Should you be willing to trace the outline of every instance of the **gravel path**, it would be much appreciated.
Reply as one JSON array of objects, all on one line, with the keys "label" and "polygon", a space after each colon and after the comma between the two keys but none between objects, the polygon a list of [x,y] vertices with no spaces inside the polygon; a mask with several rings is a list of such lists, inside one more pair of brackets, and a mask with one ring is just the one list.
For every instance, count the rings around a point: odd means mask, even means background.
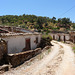
[{"label": "gravel path", "polygon": [[13,70],[5,73],[1,75],[75,75],[75,71],[74,56],[74,52],[73,54],[72,49],[69,45],[61,43],[61,42],[52,41],[52,43],[54,46],[53,45],[51,50],[53,50],[42,59],[33,63],[33,64],[26,67],[26,69],[24,65],[21,67]]},{"label": "gravel path", "polygon": [[75,63],[74,65],[75,60],[73,59],[75,59],[74,54],[71,47],[68,45],[62,43],[58,43],[64,47],[64,55],[63,60],[60,66],[59,67],[58,72],[57,70],[56,75],[75,75]]}]

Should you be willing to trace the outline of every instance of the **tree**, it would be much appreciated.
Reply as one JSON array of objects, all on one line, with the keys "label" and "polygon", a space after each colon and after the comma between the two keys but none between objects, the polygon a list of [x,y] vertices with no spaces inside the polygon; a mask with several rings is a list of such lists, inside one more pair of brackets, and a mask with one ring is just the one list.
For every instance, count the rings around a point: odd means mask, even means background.
[{"label": "tree", "polygon": [[58,23],[61,23],[62,19],[60,17],[58,20]]},{"label": "tree", "polygon": [[4,24],[5,22],[4,23],[4,18],[1,18],[2,23]]},{"label": "tree", "polygon": [[34,28],[39,29],[39,25],[34,25]]},{"label": "tree", "polygon": [[54,23],[56,23],[56,18],[54,16],[52,19],[53,24]]},{"label": "tree", "polygon": [[75,28],[75,24],[74,23],[72,27],[73,27],[74,30]]},{"label": "tree", "polygon": [[71,23],[70,18],[62,18],[62,24],[70,24]]}]

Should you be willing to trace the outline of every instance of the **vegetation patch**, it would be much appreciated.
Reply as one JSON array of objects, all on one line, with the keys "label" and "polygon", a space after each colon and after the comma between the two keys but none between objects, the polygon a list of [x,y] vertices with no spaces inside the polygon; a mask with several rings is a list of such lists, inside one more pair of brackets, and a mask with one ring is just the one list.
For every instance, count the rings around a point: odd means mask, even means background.
[{"label": "vegetation patch", "polygon": [[75,43],[72,48],[75,54]]},{"label": "vegetation patch", "polygon": [[52,40],[52,39],[51,35],[42,35],[42,38],[45,39],[50,39],[51,42]]},{"label": "vegetation patch", "polygon": [[49,54],[51,50],[49,48],[46,52],[46,56],[47,55]]},{"label": "vegetation patch", "polygon": [[37,30],[39,32],[45,33],[44,32],[48,33],[52,30],[61,30],[61,28],[64,28],[66,30],[70,30],[70,28],[71,28],[75,29],[75,23],[71,23],[73,22],[69,19],[71,18],[65,18],[67,17],[56,19],[56,17],[51,17],[53,18],[47,17],[45,17],[33,15],[28,15],[25,14],[21,15],[17,16],[19,15],[10,15],[0,16],[0,25],[4,25],[2,26],[6,25],[9,26],[18,26],[23,28],[32,30],[33,29]]},{"label": "vegetation patch", "polygon": [[75,47],[73,47],[73,50],[75,50]]},{"label": "vegetation patch", "polygon": [[49,35],[42,35],[41,42],[39,45],[39,47],[44,48],[46,46],[52,46],[51,41],[52,41],[52,37]]}]

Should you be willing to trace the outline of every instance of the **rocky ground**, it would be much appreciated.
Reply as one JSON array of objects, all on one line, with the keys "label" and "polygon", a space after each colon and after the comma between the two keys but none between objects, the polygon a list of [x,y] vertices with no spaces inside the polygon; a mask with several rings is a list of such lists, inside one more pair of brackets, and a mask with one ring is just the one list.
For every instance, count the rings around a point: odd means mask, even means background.
[{"label": "rocky ground", "polygon": [[7,72],[6,72],[3,74],[1,75],[75,75],[75,59],[74,54],[70,45],[64,43],[53,41],[52,40],[52,44],[55,46],[52,46],[51,51],[49,48],[47,51],[41,52],[43,53],[39,55],[26,62],[20,66]]}]

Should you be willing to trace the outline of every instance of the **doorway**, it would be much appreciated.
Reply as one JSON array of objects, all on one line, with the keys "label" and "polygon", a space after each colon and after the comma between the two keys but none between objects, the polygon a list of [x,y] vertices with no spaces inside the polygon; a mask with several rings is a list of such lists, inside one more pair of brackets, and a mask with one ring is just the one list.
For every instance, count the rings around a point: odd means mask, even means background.
[{"label": "doorway", "polygon": [[75,35],[74,37],[74,44],[75,42]]},{"label": "doorway", "polygon": [[64,43],[66,40],[66,38],[64,34]]},{"label": "doorway", "polygon": [[61,41],[60,36],[59,34],[58,42],[59,41]]},{"label": "doorway", "polygon": [[31,41],[30,43],[30,38],[28,39],[26,39],[26,45],[25,50],[30,50],[31,48],[31,43],[30,45]]},{"label": "doorway", "polygon": [[55,35],[53,35],[53,40],[55,40]]}]

